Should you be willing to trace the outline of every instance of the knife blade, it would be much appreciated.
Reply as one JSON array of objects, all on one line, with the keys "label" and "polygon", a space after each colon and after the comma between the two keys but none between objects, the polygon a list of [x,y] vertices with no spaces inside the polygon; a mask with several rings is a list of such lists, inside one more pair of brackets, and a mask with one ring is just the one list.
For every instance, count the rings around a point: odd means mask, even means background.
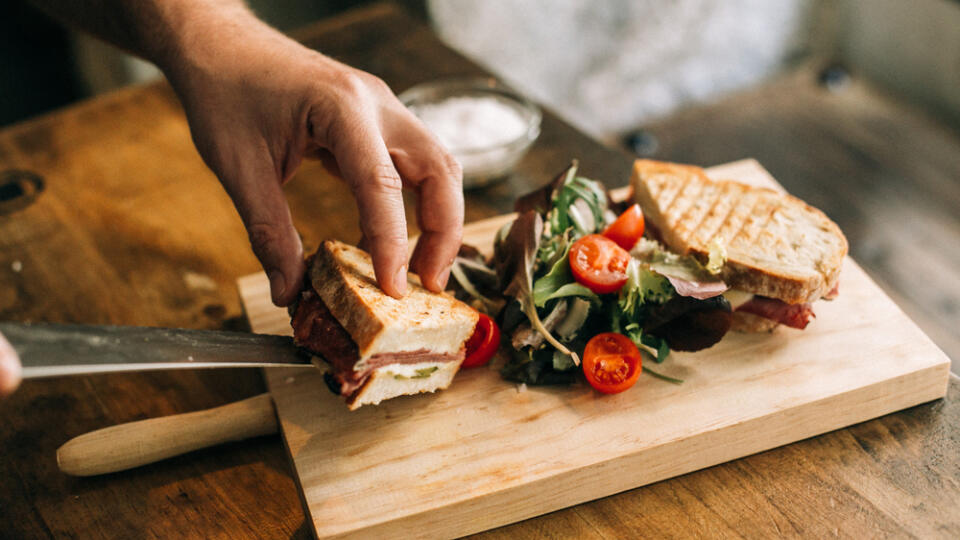
[{"label": "knife blade", "polygon": [[313,367],[309,354],[303,353],[295,346],[291,337],[240,332],[123,326],[106,326],[0,322],[0,334],[4,335],[20,356],[24,378],[48,377],[67,375],[156,370],[234,367],[267,367],[282,366]]}]

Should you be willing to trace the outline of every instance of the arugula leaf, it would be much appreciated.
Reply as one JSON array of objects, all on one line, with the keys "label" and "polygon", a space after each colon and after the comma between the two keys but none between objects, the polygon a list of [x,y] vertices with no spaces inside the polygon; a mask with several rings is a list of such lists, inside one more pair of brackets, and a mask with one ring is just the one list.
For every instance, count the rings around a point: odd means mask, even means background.
[{"label": "arugula leaf", "polygon": [[578,163],[575,159],[563,175],[563,179],[559,182],[554,184],[554,190],[551,196],[550,202],[552,207],[549,213],[551,232],[564,231],[571,227],[572,224],[569,218],[568,210],[573,201],[571,193],[566,187],[576,178],[576,174],[578,167]]},{"label": "arugula leaf", "polygon": [[504,291],[505,295],[514,297],[518,300],[532,327],[542,335],[544,339],[559,351],[572,356],[575,363],[579,365],[579,357],[556,339],[544,326],[540,319],[533,297],[533,268],[543,229],[543,222],[541,216],[532,210],[519,215],[503,243],[508,251],[502,261],[498,261],[498,275],[513,274]]}]

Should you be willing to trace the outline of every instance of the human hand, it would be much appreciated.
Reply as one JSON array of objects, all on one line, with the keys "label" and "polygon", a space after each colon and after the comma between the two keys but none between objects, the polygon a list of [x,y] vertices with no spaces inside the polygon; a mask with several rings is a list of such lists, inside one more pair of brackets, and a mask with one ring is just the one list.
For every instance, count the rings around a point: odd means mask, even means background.
[{"label": "human hand", "polygon": [[22,368],[17,354],[8,341],[0,333],[0,398],[12,393],[18,386],[20,382]]},{"label": "human hand", "polygon": [[318,157],[350,186],[358,205],[364,246],[370,251],[378,283],[387,294],[397,297],[406,292],[407,232],[401,188],[418,192],[418,221],[422,234],[409,263],[429,290],[442,291],[461,241],[463,212],[460,166],[435,138],[401,103],[380,79],[330,59],[291,40],[253,19],[244,24],[242,35],[228,29],[217,33],[214,45],[202,38],[174,63],[163,66],[185,107],[195,145],[207,164],[214,171],[230,195],[248,231],[252,247],[270,278],[272,299],[278,306],[292,303],[301,288],[304,270],[302,248],[280,186],[292,176],[304,157]]}]

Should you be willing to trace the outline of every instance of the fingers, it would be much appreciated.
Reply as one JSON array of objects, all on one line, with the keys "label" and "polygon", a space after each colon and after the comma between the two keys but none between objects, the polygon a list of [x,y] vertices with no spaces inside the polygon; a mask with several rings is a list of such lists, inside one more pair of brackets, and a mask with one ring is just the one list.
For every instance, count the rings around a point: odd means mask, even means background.
[{"label": "fingers", "polygon": [[272,302],[279,306],[289,305],[296,297],[300,291],[305,270],[302,244],[293,224],[290,211],[275,172],[269,168],[269,157],[244,163],[239,168],[241,172],[234,178],[221,178],[224,186],[233,200],[247,230],[252,248],[269,278]]},{"label": "fingers", "polygon": [[339,131],[339,136],[331,148],[343,177],[351,188],[357,200],[361,230],[371,256],[377,280],[384,292],[398,298],[403,296],[407,289],[407,229],[402,194],[402,180],[394,166],[376,124],[371,121],[356,119]]},{"label": "fingers", "polygon": [[445,288],[452,264],[461,245],[464,215],[461,169],[455,160],[437,144],[430,145],[428,141],[423,141],[418,147],[422,151],[414,156],[401,151],[393,154],[398,168],[405,177],[419,179],[418,222],[422,232],[411,259],[411,268],[419,275],[425,287],[435,292],[441,291]]},{"label": "fingers", "polygon": [[21,376],[22,368],[17,354],[13,348],[4,337],[0,334],[0,397],[11,394],[18,386],[21,380]]},{"label": "fingers", "polygon": [[341,93],[338,104],[353,103],[336,111],[320,106],[310,114],[309,132],[317,147],[329,149],[336,161],[341,176],[352,188],[358,204],[362,233],[372,258],[378,283],[388,295],[399,296],[406,291],[407,231],[401,190],[404,186],[415,187],[419,193],[418,218],[423,233],[411,260],[424,285],[430,290],[439,291],[445,286],[453,260],[460,246],[463,218],[463,206],[460,167],[425,127],[397,99],[383,81],[362,73],[350,71],[334,80]]}]

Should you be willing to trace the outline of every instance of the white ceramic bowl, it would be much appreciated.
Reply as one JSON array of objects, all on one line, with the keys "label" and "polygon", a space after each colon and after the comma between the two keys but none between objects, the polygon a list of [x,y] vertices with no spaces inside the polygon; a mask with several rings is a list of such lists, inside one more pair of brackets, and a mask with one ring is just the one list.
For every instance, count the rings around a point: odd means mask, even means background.
[{"label": "white ceramic bowl", "polygon": [[[399,99],[434,131],[463,168],[465,188],[482,186],[508,175],[540,133],[541,111],[536,105],[491,78],[468,78],[440,80],[417,85],[400,94]],[[452,120],[448,119],[439,126],[437,115],[442,111],[451,110],[451,100],[456,100],[460,106],[457,110],[462,113],[464,102],[475,103],[486,108],[466,112],[494,112],[507,114],[512,110],[509,129],[502,138],[493,142],[476,143],[464,142],[469,136],[456,139],[443,135],[450,130]],[[477,129],[490,130],[493,118],[466,114],[458,118],[456,125],[464,130]],[[491,136],[473,138],[490,140]],[[442,109],[444,102],[449,106]],[[491,111],[491,105],[497,110]]]}]

